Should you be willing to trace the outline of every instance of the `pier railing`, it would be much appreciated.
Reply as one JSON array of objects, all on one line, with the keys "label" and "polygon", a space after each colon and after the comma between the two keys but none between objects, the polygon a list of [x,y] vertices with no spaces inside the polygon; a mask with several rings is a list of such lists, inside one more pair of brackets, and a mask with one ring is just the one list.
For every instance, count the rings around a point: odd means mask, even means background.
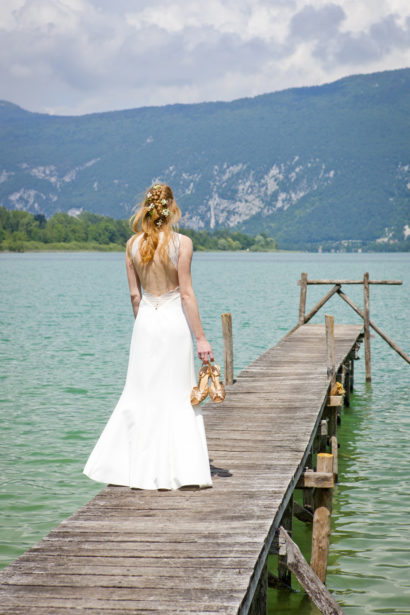
[{"label": "pier railing", "polygon": [[[377,333],[408,363],[410,363],[410,357],[388,336],[370,319],[370,285],[402,285],[402,280],[370,280],[368,272],[365,272],[362,280],[340,279],[308,279],[308,273],[302,273],[299,281],[300,289],[299,316],[299,325],[306,324],[325,304],[332,296],[336,294],[344,300],[364,321],[365,372],[366,374],[366,381],[371,382],[371,358],[370,335],[370,327]],[[333,288],[306,314],[307,285],[333,285]],[[358,285],[363,285],[364,299],[364,307],[362,311],[347,294],[342,291],[342,285]]]}]

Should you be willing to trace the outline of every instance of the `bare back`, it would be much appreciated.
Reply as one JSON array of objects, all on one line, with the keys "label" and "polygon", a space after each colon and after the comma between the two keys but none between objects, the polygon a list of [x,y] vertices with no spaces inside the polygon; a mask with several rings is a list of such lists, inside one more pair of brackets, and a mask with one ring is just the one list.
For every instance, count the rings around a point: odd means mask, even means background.
[{"label": "bare back", "polygon": [[[152,260],[147,264],[142,263],[139,250],[139,244],[143,235],[138,236],[134,241],[131,247],[132,260],[144,290],[152,295],[159,296],[169,292],[179,287],[178,267],[178,260],[180,240],[180,234],[173,232],[171,238],[169,248],[169,262],[163,262],[157,249]],[[160,232],[160,242],[163,236]]]}]

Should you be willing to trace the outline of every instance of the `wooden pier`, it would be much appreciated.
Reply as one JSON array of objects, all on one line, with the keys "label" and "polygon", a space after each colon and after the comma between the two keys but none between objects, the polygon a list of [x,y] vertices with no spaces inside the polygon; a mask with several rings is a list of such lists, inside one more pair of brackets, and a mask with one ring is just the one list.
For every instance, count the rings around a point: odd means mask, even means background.
[{"label": "wooden pier", "polygon": [[[208,614],[260,614],[266,612],[267,556],[278,547],[278,528],[282,525],[288,529],[293,510],[292,497],[295,488],[305,487],[307,507],[313,486],[329,486],[329,473],[313,472],[313,453],[325,450],[333,437],[326,427],[335,430],[336,421],[332,419],[330,389],[336,374],[343,375],[350,394],[353,372],[353,360],[362,336],[362,325],[335,325],[333,345],[330,355],[324,325],[301,324],[241,372],[234,384],[227,387],[227,397],[222,405],[207,403],[203,408],[214,483],[213,488],[170,491],[147,491],[109,486],[32,548],[0,573],[0,600],[2,615],[66,615],[71,614],[105,615],[162,613],[191,615]],[[279,577],[286,577],[286,554],[279,558]],[[335,364],[329,368],[328,356]]]}]

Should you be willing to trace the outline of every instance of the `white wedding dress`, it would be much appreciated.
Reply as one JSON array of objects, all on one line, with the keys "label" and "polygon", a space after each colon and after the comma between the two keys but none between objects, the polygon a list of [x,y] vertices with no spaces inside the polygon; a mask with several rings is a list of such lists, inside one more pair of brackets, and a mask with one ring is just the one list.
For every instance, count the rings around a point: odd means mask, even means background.
[{"label": "white wedding dress", "polygon": [[[200,406],[193,407],[190,402],[190,392],[196,383],[194,365],[194,353],[192,335],[183,310],[179,288],[158,296],[144,292],[133,328],[125,386],[118,402],[84,468],[84,474],[95,481],[144,489],[175,489],[185,485],[211,486],[212,482],[202,412]],[[170,258],[177,268],[180,235],[174,233],[174,240],[170,245]],[[133,259],[138,245],[137,239],[132,246]]]}]

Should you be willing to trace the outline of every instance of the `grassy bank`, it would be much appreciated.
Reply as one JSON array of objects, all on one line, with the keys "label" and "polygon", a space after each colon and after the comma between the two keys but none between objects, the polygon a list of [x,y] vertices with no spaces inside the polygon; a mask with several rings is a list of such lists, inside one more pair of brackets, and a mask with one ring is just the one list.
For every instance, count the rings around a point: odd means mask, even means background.
[{"label": "grassy bank", "polygon": [[4,241],[0,243],[0,251],[7,252],[29,252],[72,251],[82,251],[123,252],[125,249],[125,245],[114,243],[104,244],[100,244],[96,242],[80,242],[76,241],[68,242],[55,242],[45,243],[37,241]]}]

